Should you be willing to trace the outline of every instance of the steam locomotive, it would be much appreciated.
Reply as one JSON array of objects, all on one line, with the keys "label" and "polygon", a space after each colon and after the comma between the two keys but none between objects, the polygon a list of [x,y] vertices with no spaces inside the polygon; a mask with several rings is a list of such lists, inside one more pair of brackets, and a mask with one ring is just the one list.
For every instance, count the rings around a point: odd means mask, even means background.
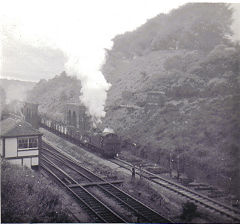
[{"label": "steam locomotive", "polygon": [[103,157],[108,158],[112,158],[116,156],[121,150],[121,148],[125,146],[124,145],[119,136],[113,133],[107,132],[100,133],[98,132],[87,132],[83,133],[77,128],[76,127],[67,125],[62,122],[54,121],[53,120],[46,117],[41,117],[40,122],[40,126],[62,137],[64,137],[75,144],[85,147],[89,149],[94,152],[100,153]]}]

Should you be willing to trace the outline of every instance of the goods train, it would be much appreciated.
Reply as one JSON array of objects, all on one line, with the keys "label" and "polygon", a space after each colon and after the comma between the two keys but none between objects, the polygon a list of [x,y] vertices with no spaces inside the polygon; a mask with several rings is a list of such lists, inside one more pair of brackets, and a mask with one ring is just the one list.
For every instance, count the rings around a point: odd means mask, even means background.
[{"label": "goods train", "polygon": [[[39,115],[38,110],[38,106],[37,104],[22,102],[15,102],[13,108],[10,106],[5,116],[22,115],[20,116],[30,123],[36,128],[40,126],[47,129],[52,132],[62,137],[66,138],[76,144],[87,148],[94,152],[100,153],[107,158],[112,158],[118,154],[122,149],[127,150],[131,150],[135,148],[136,144],[131,142],[129,139],[123,139],[117,135],[113,133],[107,132],[99,133],[101,132],[96,132],[84,131],[79,129],[72,125],[65,124],[70,122],[67,119],[63,122],[59,122],[49,118],[46,114]],[[18,107],[19,115],[16,111],[16,104],[22,105],[21,111]],[[89,130],[83,124],[84,130]],[[84,116],[80,118],[85,119]]]},{"label": "goods train", "polygon": [[47,129],[52,132],[60,136],[65,137],[69,140],[78,145],[81,146],[87,147],[89,149],[94,152],[100,153],[102,155],[106,158],[112,158],[114,157],[120,152],[121,148],[126,146],[126,142],[121,141],[120,137],[117,135],[113,133],[106,132],[100,133],[93,133],[89,132],[83,133],[82,134],[80,130],[73,126],[69,126],[61,122],[54,121],[50,119],[45,117],[41,117],[40,122],[40,126]]}]

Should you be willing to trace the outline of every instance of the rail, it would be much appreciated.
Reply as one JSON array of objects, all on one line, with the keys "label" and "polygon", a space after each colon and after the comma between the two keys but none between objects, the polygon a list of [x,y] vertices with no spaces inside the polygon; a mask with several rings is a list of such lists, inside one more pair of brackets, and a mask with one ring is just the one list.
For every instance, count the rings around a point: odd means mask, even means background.
[{"label": "rail", "polygon": [[[105,181],[105,184],[97,184],[97,187],[104,191],[106,193],[113,198],[118,201],[118,203],[122,206],[124,206],[131,210],[138,217],[139,217],[142,222],[151,222],[172,223],[172,221],[164,217],[153,210],[149,207],[143,204],[139,201],[135,199],[131,196],[121,190],[117,187],[101,178],[86,168],[81,165],[76,161],[69,157],[62,154],[57,149],[50,145],[44,142],[43,144],[44,148],[49,148],[49,149],[43,149],[46,151],[50,152],[50,149],[52,149],[51,152],[54,156],[54,160],[59,159],[59,162],[63,164],[67,161],[69,162],[66,166],[70,168],[81,175],[83,175],[82,174],[84,170],[84,175],[90,182],[97,181],[104,183]],[[73,184],[76,186],[82,184],[75,184],[77,183]],[[85,175],[87,171],[89,175]],[[68,183],[71,184],[73,183]]]},{"label": "rail", "polygon": [[[240,222],[240,212],[236,209],[221,203],[204,195],[187,188],[179,184],[161,177],[142,168],[142,172],[141,176],[146,179],[147,179],[152,182],[162,186],[183,196],[198,203],[215,211],[225,215],[236,221]],[[133,165],[123,160],[116,158],[111,160],[111,161],[120,166],[121,166],[126,169],[130,170],[132,168],[128,168],[119,164],[119,162],[124,164],[130,167],[134,166]],[[144,173],[149,175],[152,177],[145,176]],[[156,180],[160,180],[160,182],[158,181]]]}]

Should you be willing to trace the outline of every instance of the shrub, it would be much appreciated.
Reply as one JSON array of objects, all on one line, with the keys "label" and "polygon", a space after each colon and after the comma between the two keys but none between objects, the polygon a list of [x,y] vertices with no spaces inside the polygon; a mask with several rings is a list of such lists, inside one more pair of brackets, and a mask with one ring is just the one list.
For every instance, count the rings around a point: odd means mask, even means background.
[{"label": "shrub", "polygon": [[180,217],[182,219],[186,221],[191,221],[194,217],[198,217],[200,215],[197,212],[197,207],[194,203],[190,202],[187,202],[183,204],[182,209],[182,213]]},{"label": "shrub", "polygon": [[178,70],[182,71],[184,70],[183,65],[184,67],[183,62],[183,58],[181,56],[177,55],[170,57],[165,60],[164,64],[164,68],[167,70]]},{"label": "shrub", "polygon": [[16,223],[23,222],[21,223],[34,222],[44,222],[48,223],[55,222],[72,222],[66,211],[62,209],[61,201],[60,200],[59,195],[53,187],[47,186],[49,185],[48,181],[37,173],[25,167],[21,167],[14,165],[12,165],[5,161],[1,161],[2,180],[1,183],[1,195],[2,203],[1,207],[2,211],[1,217],[3,222],[8,223]]}]

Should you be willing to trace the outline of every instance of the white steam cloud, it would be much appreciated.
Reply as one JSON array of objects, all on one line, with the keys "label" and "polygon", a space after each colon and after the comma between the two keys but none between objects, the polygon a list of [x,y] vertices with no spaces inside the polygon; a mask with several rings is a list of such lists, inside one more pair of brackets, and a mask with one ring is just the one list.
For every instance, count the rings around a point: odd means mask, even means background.
[{"label": "white steam cloud", "polygon": [[[39,48],[48,47],[55,49],[61,49],[67,57],[66,70],[69,74],[75,75],[81,80],[82,86],[80,100],[88,108],[88,113],[92,116],[94,123],[100,122],[101,118],[105,116],[104,108],[108,90],[112,86],[105,79],[100,69],[105,57],[105,48],[109,49],[113,46],[111,39],[116,35],[136,28],[145,22],[147,18],[151,18],[161,12],[168,11],[172,8],[178,5],[175,3],[162,4],[159,0],[123,0],[119,1],[105,0],[50,0],[52,1],[42,0],[35,1],[29,0],[9,0],[0,2],[0,22],[3,29],[7,29],[15,38],[28,44]],[[36,78],[41,79],[41,77]]]},{"label": "white steam cloud", "polygon": [[111,84],[107,83],[104,77],[100,71],[95,71],[90,68],[86,67],[82,65],[80,59],[77,57],[70,56],[68,61],[66,65],[65,64],[67,71],[69,71],[78,74],[79,79],[80,78],[82,85],[80,100],[86,107],[88,112],[90,116],[91,115],[94,125],[97,123],[101,122],[101,117],[102,119],[105,115],[104,107],[107,96],[107,92],[111,86]]},{"label": "white steam cloud", "polygon": [[[65,66],[67,73],[71,75],[76,75],[81,81],[82,86],[80,100],[86,107],[88,112],[91,116],[94,124],[101,122],[101,118],[105,116],[104,108],[107,95],[107,92],[111,86],[105,79],[103,75],[100,71],[101,66],[104,61],[105,55],[104,48],[111,48],[112,44],[111,39],[108,35],[101,34],[101,27],[96,27],[95,23],[97,18],[93,16],[98,10],[87,5],[85,11],[79,9],[79,5],[76,0],[71,2],[75,5],[70,6],[58,1],[50,1],[50,3],[44,2],[44,5],[37,1],[38,10],[35,4],[36,2],[26,1],[27,6],[35,10],[24,12],[27,14],[22,14],[14,20],[8,21],[5,22],[4,27],[7,28],[15,26],[12,33],[14,37],[36,47],[47,47],[55,49],[61,49],[67,57],[67,62]],[[45,10],[46,6],[55,10]],[[70,9],[70,15],[66,10],[66,6]],[[57,10],[59,6],[61,10]],[[65,10],[67,15],[64,15]]]},{"label": "white steam cloud", "polygon": [[231,4],[231,6],[233,10],[233,13],[232,20],[233,18],[232,27],[231,26],[233,33],[232,39],[235,41],[236,41],[240,42],[240,3],[234,3],[236,4]]}]

